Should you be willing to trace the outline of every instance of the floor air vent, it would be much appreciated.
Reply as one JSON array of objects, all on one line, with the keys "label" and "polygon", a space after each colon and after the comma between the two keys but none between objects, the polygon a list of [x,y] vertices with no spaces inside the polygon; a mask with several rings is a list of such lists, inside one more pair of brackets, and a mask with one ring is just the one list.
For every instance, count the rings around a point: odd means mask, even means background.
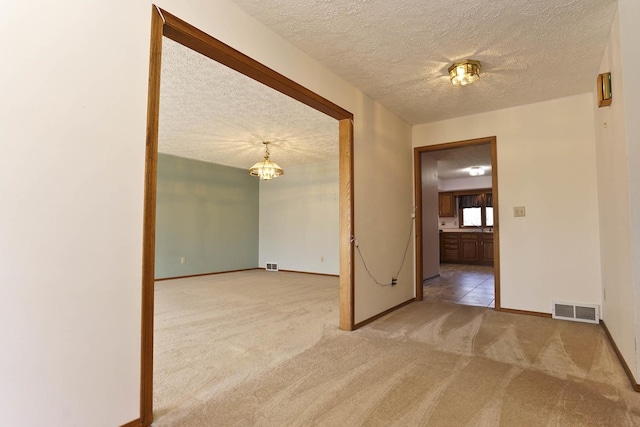
[{"label": "floor air vent", "polygon": [[580,304],[580,305],[571,303],[559,302],[553,301],[553,308],[552,317],[556,319],[561,319],[568,320],[591,323],[599,323],[599,305]]},{"label": "floor air vent", "polygon": [[269,271],[278,271],[278,264],[276,263],[266,263],[266,270]]}]

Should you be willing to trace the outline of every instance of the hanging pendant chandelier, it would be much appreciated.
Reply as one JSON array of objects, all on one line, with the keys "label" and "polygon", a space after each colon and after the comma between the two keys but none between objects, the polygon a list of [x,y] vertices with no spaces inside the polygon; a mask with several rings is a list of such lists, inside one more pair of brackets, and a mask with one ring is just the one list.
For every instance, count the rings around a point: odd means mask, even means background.
[{"label": "hanging pendant chandelier", "polygon": [[269,141],[263,143],[265,146],[265,153],[264,160],[258,162],[253,165],[249,170],[249,175],[256,176],[263,180],[269,180],[283,175],[284,173],[283,169],[275,163],[269,160],[270,151],[269,150]]}]

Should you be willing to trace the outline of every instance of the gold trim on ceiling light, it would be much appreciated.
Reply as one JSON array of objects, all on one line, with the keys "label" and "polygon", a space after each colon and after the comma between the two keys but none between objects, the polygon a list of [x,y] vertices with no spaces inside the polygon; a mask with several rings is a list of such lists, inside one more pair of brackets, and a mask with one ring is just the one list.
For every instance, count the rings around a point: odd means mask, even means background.
[{"label": "gold trim on ceiling light", "polygon": [[480,66],[480,62],[475,60],[464,60],[466,61],[457,62],[450,66],[448,69],[449,74],[452,84],[456,86],[461,85],[466,85],[474,82],[479,79]]}]

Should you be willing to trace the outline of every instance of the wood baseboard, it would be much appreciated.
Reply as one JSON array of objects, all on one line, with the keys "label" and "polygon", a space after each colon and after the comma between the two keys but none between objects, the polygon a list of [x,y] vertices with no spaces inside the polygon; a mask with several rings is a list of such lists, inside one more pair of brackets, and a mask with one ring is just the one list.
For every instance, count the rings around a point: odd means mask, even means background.
[{"label": "wood baseboard", "polygon": [[636,392],[640,392],[640,386],[637,382],[630,368],[621,353],[611,334],[604,321],[600,319],[600,324],[603,329],[619,360],[621,364],[627,375],[632,387]]},{"label": "wood baseboard", "polygon": [[157,282],[168,280],[181,279],[188,278],[205,276],[212,275],[223,274],[237,272],[254,270],[261,269],[256,267],[255,268],[251,268],[234,270],[215,272],[204,273],[189,275],[171,277],[155,279],[153,280]]},{"label": "wood baseboard", "polygon": [[530,315],[540,317],[551,318],[552,314],[551,313],[547,313],[531,311],[513,309],[505,308],[496,308],[496,311],[517,314]]},{"label": "wood baseboard", "polygon": [[136,419],[122,425],[121,427],[142,427],[142,425],[140,421],[140,419]]},{"label": "wood baseboard", "polygon": [[412,298],[378,314],[372,317],[358,323],[354,325],[353,330],[355,330],[384,316],[404,306],[416,301],[416,298]]},{"label": "wood baseboard", "polygon": [[293,270],[288,270],[280,269],[277,271],[284,272],[306,274],[322,276],[333,277],[340,277],[339,274],[318,273],[314,272],[310,272]]}]

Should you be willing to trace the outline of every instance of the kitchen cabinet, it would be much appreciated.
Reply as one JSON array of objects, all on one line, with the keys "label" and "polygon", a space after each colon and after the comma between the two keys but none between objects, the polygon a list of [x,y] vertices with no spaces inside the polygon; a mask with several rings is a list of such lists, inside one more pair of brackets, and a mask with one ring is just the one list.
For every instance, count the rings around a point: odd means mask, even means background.
[{"label": "kitchen cabinet", "polygon": [[439,193],[439,217],[454,217],[456,213],[456,208],[455,197],[453,193],[448,192]]},{"label": "kitchen cabinet", "polygon": [[440,246],[441,262],[457,262],[459,259],[459,242],[458,238],[457,233],[440,233]]},{"label": "kitchen cabinet", "polygon": [[479,261],[483,264],[493,265],[494,261],[494,250],[493,233],[483,233],[480,237],[480,257]]},{"label": "kitchen cabinet", "polygon": [[440,235],[440,261],[446,263],[473,264],[493,265],[494,260],[493,253],[493,233],[475,232],[442,232]]},{"label": "kitchen cabinet", "polygon": [[457,233],[459,236],[460,258],[460,262],[465,263],[477,263],[479,260],[479,237],[478,233]]}]

